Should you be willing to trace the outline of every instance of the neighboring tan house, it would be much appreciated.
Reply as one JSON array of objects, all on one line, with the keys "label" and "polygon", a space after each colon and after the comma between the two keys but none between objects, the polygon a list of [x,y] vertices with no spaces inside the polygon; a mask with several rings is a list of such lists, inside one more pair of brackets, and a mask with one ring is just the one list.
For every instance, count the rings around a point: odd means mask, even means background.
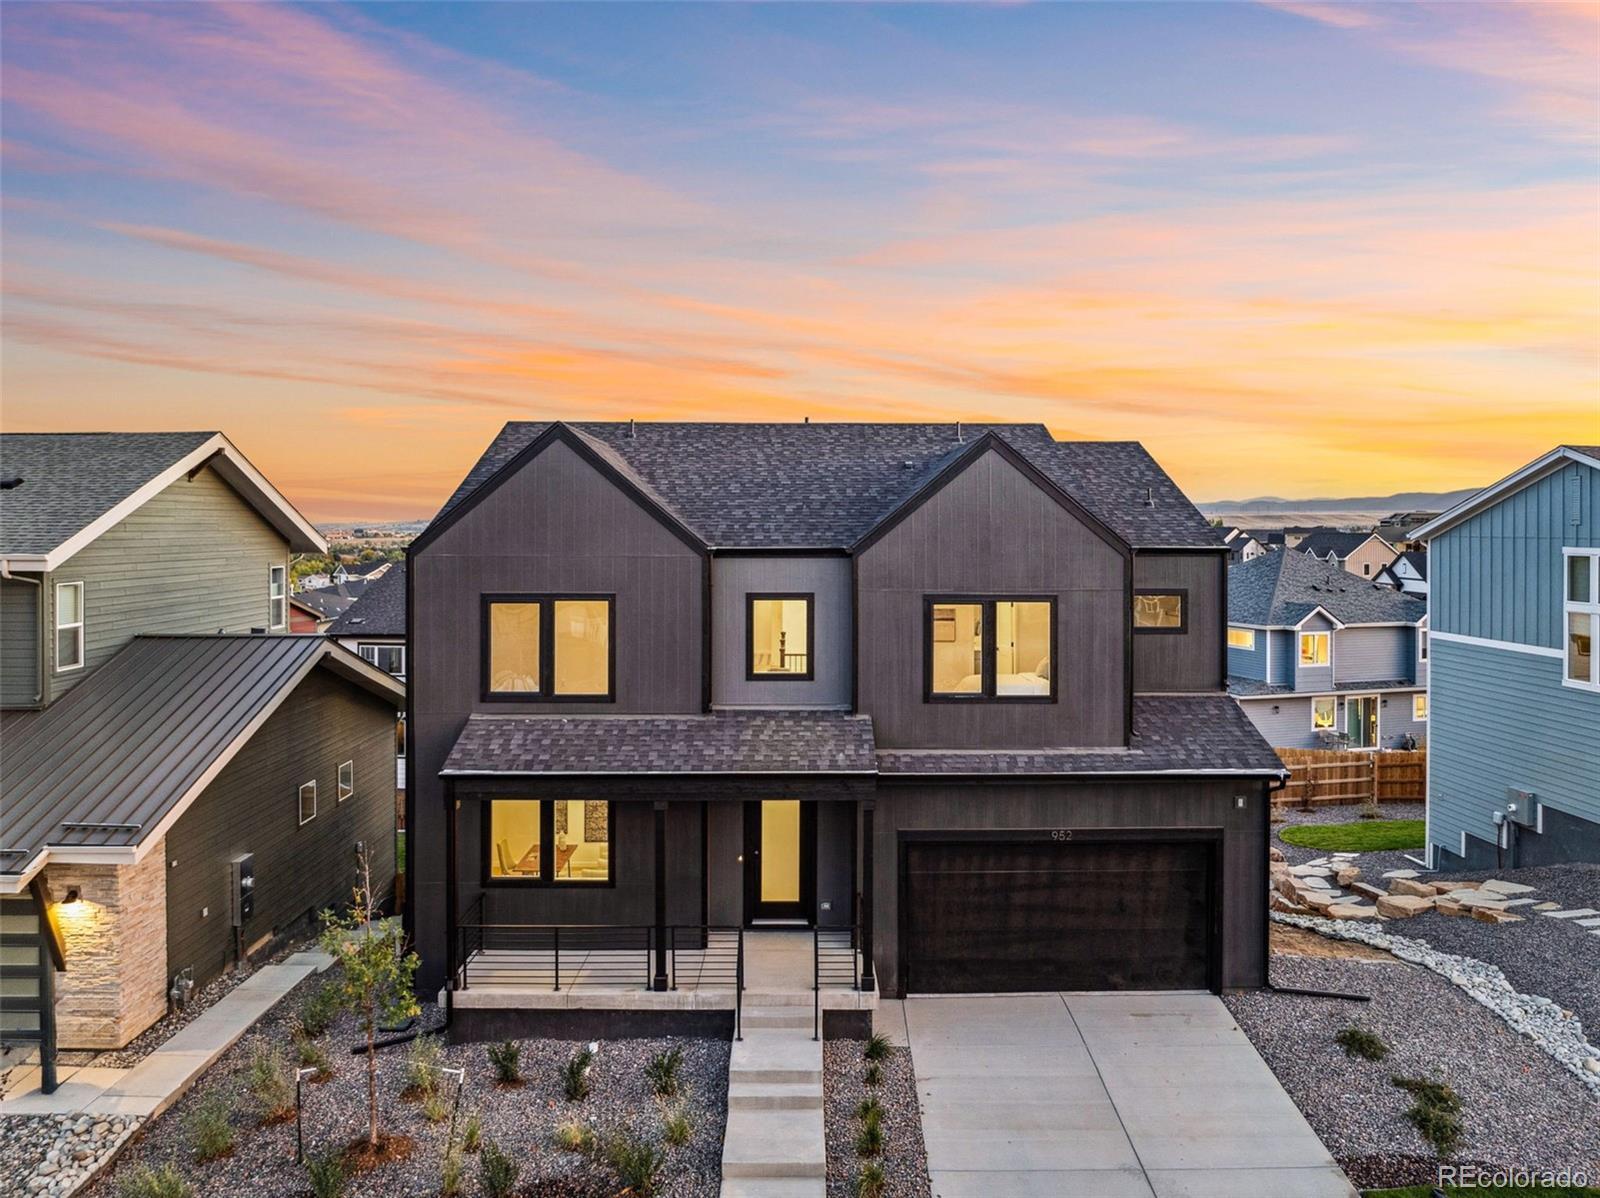
[{"label": "neighboring tan house", "polygon": [[1422,551],[1425,547],[1424,542],[1416,538],[1416,533],[1421,527],[1438,518],[1440,512],[1413,511],[1393,513],[1383,518],[1374,528],[1374,532],[1400,551]]},{"label": "neighboring tan house", "polygon": [[1415,536],[1428,545],[1433,660],[1430,685],[1434,716],[1428,776],[1427,841],[1435,868],[1512,868],[1570,861],[1600,862],[1600,658],[1594,650],[1600,630],[1600,445],[1558,447],[1419,529]]},{"label": "neighboring tan house", "polygon": [[1409,595],[1426,599],[1428,592],[1427,569],[1427,554],[1425,550],[1406,550],[1396,555],[1395,559],[1381,570],[1377,576],[1377,581]]},{"label": "neighboring tan house", "polygon": [[1269,551],[1268,547],[1244,529],[1235,527],[1226,530],[1222,536],[1229,549],[1230,561],[1248,561],[1264,555]]},{"label": "neighboring tan house", "polygon": [[1363,582],[1337,566],[1298,552],[1275,554],[1230,568],[1228,599],[1228,688],[1267,740],[1277,748],[1398,748],[1426,742],[1428,732],[1428,644],[1426,603],[1373,582]]},{"label": "neighboring tan house", "polygon": [[[1224,689],[1226,546],[1138,443],[1057,442],[1043,425],[508,423],[410,552],[409,928],[422,959],[418,985],[431,994],[457,973],[457,957],[527,925],[562,925],[580,941],[599,927],[688,942],[725,926],[834,926],[862,950],[862,990],[905,993],[1255,987],[1264,984],[1268,792],[1284,768]],[[664,948],[648,983],[668,990]]]},{"label": "neighboring tan house", "polygon": [[1394,559],[1395,549],[1375,533],[1330,531],[1319,531],[1306,536],[1296,547],[1300,552],[1338,566],[1350,573],[1366,579],[1375,579],[1378,573]]},{"label": "neighboring tan house", "polygon": [[[378,579],[366,588],[362,596],[335,619],[325,631],[328,635],[378,668],[398,679],[403,686],[406,680],[406,565],[400,563],[390,565]],[[405,772],[406,717],[402,711],[396,727],[397,789],[403,793]]]},{"label": "neighboring tan house", "polygon": [[0,438],[0,598],[3,602],[0,788],[5,798],[0,895],[9,940],[35,957],[4,957],[0,993],[7,1042],[42,1042],[48,1065],[53,1047],[118,1049],[167,1011],[169,998],[207,982],[241,958],[309,930],[314,912],[347,896],[354,873],[354,847],[364,843],[382,889],[393,874],[394,719],[404,692],[394,680],[327,639],[290,635],[287,578],[290,553],[326,551],[319,535],[223,435],[204,433],[8,434]]}]

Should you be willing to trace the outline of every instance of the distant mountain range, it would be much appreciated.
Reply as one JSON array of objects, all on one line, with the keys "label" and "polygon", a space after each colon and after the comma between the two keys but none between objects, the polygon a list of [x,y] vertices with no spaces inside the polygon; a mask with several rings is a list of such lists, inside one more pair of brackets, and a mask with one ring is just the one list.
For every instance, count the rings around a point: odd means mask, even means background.
[{"label": "distant mountain range", "polygon": [[1205,515],[1247,525],[1257,522],[1265,526],[1302,523],[1371,523],[1391,513],[1402,511],[1445,511],[1475,493],[1478,487],[1446,492],[1403,492],[1385,496],[1331,497],[1301,499],[1267,496],[1238,500],[1221,500],[1197,505]]}]

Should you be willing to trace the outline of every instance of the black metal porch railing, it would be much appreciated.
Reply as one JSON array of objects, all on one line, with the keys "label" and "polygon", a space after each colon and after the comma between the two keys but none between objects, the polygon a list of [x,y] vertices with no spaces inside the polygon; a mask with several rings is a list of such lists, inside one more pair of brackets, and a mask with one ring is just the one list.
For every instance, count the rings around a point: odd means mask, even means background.
[{"label": "black metal porch railing", "polygon": [[852,924],[840,926],[817,925],[813,929],[814,1027],[814,1039],[820,1039],[821,1023],[821,995],[824,988],[848,988],[859,991],[861,978],[859,925]]},{"label": "black metal porch railing", "polygon": [[492,985],[557,991],[587,987],[654,989],[658,956],[665,956],[667,988],[728,988],[734,992],[735,1037],[742,1038],[742,993],[746,985],[743,928],[733,925],[696,925],[518,924],[486,922],[482,896],[469,906],[457,926],[457,970],[453,988],[467,990],[475,977]]}]

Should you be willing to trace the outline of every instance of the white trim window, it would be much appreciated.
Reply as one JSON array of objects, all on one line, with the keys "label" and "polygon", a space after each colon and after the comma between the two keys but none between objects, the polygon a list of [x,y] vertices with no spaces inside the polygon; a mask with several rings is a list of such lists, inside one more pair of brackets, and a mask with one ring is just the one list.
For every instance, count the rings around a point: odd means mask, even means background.
[{"label": "white trim window", "polygon": [[1418,659],[1419,665],[1428,663],[1429,647],[1429,629],[1419,627],[1417,631],[1417,639]]},{"label": "white trim window", "polygon": [[286,567],[282,565],[271,565],[269,569],[269,627],[273,630],[285,628],[287,624],[287,612]]},{"label": "white trim window", "polygon": [[1337,722],[1337,697],[1332,695],[1313,697],[1311,705],[1313,730],[1318,731],[1335,729]]},{"label": "white trim window", "polygon": [[55,641],[56,671],[63,672],[81,669],[85,663],[85,630],[84,583],[80,582],[58,583],[55,590]]},{"label": "white trim window", "polygon": [[406,670],[404,645],[385,643],[357,643],[357,654],[377,668],[396,677],[404,678]]},{"label": "white trim window", "polygon": [[1248,628],[1229,627],[1227,637],[1228,647],[1243,650],[1254,651],[1256,646],[1256,630]]},{"label": "white trim window", "polygon": [[299,825],[303,826],[315,818],[317,811],[317,782],[313,780],[301,785],[298,790],[298,809]]},{"label": "white trim window", "polygon": [[1307,668],[1320,668],[1329,666],[1331,658],[1331,633],[1326,631],[1317,632],[1300,632],[1299,637],[1299,666]]},{"label": "white trim window", "polygon": [[339,764],[337,775],[337,802],[341,803],[354,794],[353,773],[353,760]]},{"label": "white trim window", "polygon": [[1564,549],[1563,685],[1600,692],[1600,662],[1596,661],[1595,642],[1600,635],[1600,549]]},{"label": "white trim window", "polygon": [[1428,718],[1428,708],[1429,698],[1426,693],[1417,693],[1412,696],[1412,722],[1426,722]]}]

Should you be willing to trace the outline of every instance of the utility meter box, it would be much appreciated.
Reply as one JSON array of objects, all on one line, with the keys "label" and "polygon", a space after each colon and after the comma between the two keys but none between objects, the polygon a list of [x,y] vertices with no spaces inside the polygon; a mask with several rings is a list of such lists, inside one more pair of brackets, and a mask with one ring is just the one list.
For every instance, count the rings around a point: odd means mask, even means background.
[{"label": "utility meter box", "polygon": [[1508,787],[1507,794],[1507,815],[1511,821],[1523,826],[1532,827],[1537,826],[1537,795],[1533,792]]},{"label": "utility meter box", "polygon": [[231,875],[231,926],[241,927],[253,916],[254,904],[254,877],[253,854],[242,854],[233,858],[230,863]]}]

